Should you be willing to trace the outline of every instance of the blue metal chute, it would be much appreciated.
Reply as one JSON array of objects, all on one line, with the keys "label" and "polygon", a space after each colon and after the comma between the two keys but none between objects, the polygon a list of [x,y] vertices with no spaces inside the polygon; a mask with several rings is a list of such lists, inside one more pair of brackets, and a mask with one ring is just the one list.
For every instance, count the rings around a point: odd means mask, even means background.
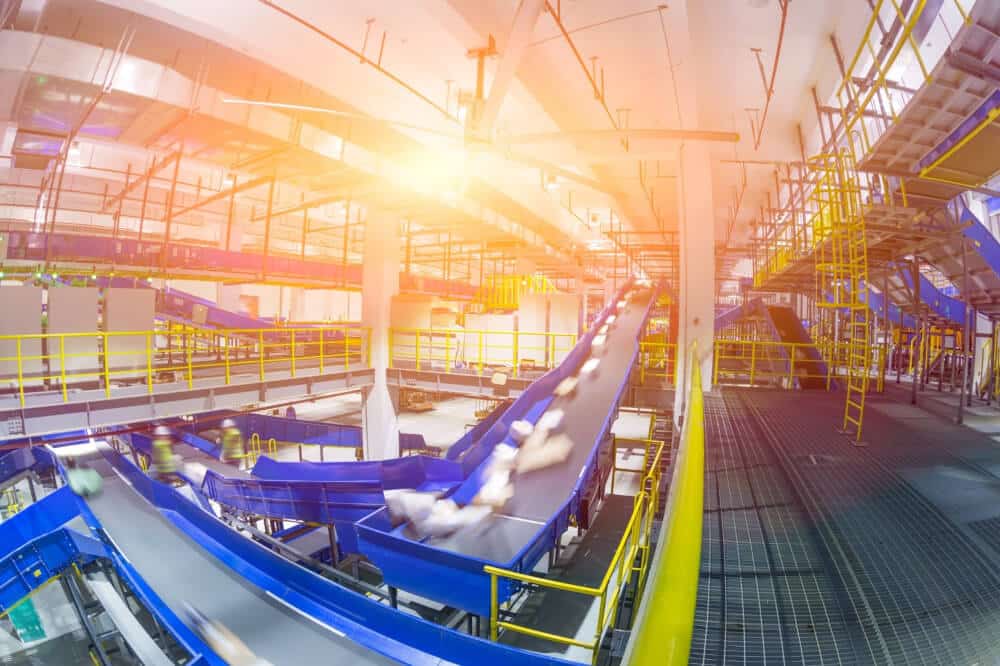
[{"label": "blue metal chute", "polygon": [[963,227],[962,232],[965,238],[970,239],[975,250],[993,270],[996,275],[1000,277],[1000,243],[990,231],[970,210],[963,202],[959,211],[959,222]]},{"label": "blue metal chute", "polygon": [[80,499],[67,487],[63,487],[11,517],[0,525],[0,613],[4,612],[47,582],[74,562],[108,555],[106,549],[100,541],[64,526],[82,513]]},{"label": "blue metal chute", "polygon": [[[962,301],[946,295],[936,288],[926,276],[920,274],[920,297],[922,302],[927,305],[931,312],[955,325],[963,326],[966,318],[966,306]],[[911,291],[914,286],[911,272],[904,268],[899,271],[900,276]]]},{"label": "blue metal chute", "polygon": [[751,299],[742,304],[735,306],[716,315],[714,322],[714,330],[718,332],[741,320],[751,316],[766,316],[766,308],[762,299],[758,298]]},{"label": "blue metal chute", "polygon": [[252,470],[254,477],[265,480],[329,482],[358,482],[378,484],[384,491],[405,488],[423,491],[447,491],[462,481],[462,471],[458,462],[426,456],[415,455],[379,461],[341,462],[280,462],[263,455]]},{"label": "blue metal chute", "polygon": [[[154,506],[184,535],[225,565],[239,573],[238,579],[274,597],[297,611],[308,627],[315,627],[314,621],[339,629],[357,643],[386,655],[402,663],[513,663],[535,666],[571,663],[556,656],[529,653],[462,633],[444,629],[439,625],[396,610],[293,563],[234,530],[213,515],[198,508],[174,489],[149,478],[130,462],[118,455],[108,458],[115,469],[128,481],[128,485]],[[139,577],[135,583],[141,593],[155,598],[155,593]],[[160,604],[158,617],[175,618],[174,612]],[[125,559],[130,576],[138,577],[134,569]]]},{"label": "blue metal chute", "polygon": [[379,481],[299,481],[228,478],[208,469],[201,488],[208,497],[228,507],[256,515],[335,526],[341,550],[348,553],[357,552],[356,538],[352,524],[385,505],[384,491]]}]

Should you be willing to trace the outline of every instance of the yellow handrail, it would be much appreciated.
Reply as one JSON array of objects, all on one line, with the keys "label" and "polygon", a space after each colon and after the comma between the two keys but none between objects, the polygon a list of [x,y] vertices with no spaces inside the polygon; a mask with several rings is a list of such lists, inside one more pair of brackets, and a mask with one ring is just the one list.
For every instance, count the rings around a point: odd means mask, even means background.
[{"label": "yellow handrail", "polygon": [[[25,405],[25,385],[53,385],[60,388],[64,403],[70,399],[68,384],[83,382],[98,384],[109,397],[118,380],[145,381],[152,393],[153,384],[160,375],[174,375],[192,387],[199,376],[217,377],[230,385],[235,371],[256,369],[260,379],[264,381],[269,368],[291,369],[293,375],[307,364],[330,359],[342,360],[346,369],[352,364],[366,364],[369,329],[358,326],[336,326],[324,328],[200,329],[193,327],[167,332],[156,330],[21,334],[0,334],[0,354],[0,382],[16,387],[21,405]],[[341,334],[337,352],[331,351],[329,334]]]},{"label": "yellow handrail", "polygon": [[530,362],[532,366],[550,368],[558,364],[575,346],[578,335],[569,333],[461,328],[456,327],[430,328],[416,328],[392,327],[389,332],[389,368],[396,368],[402,362],[410,364],[419,371],[440,362],[447,371],[457,362],[482,373],[486,367],[502,366],[510,368],[516,377],[525,363]]},{"label": "yellow handrail", "polygon": [[[578,585],[487,565],[483,570],[490,575],[490,639],[497,640],[500,628],[561,644],[581,647],[592,651],[592,663],[596,663],[600,645],[607,628],[615,626],[621,593],[633,578],[638,581],[640,595],[650,557],[652,528],[658,505],[661,470],[660,462],[665,452],[665,442],[657,441],[657,451],[651,459],[647,456],[642,470],[632,470],[643,474],[643,487],[635,498],[633,510],[622,537],[599,585],[595,586]],[[570,592],[598,599],[599,605],[597,624],[593,640],[585,641],[572,637],[557,635],[499,619],[500,605],[498,583],[500,578],[511,580],[544,588]]]},{"label": "yellow handrail", "polygon": [[687,665],[693,629],[702,544],[704,477],[704,400],[697,348],[693,344],[690,356],[690,385],[678,457],[675,464],[663,523],[647,588],[638,594],[638,617],[623,663],[638,665]]}]

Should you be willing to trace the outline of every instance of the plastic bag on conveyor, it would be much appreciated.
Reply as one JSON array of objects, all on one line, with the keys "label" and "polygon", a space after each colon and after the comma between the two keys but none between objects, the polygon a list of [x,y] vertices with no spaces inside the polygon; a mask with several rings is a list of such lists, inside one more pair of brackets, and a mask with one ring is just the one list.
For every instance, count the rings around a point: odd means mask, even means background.
[{"label": "plastic bag on conveyor", "polygon": [[413,527],[419,535],[430,537],[442,537],[450,535],[462,529],[480,524],[492,514],[493,510],[490,506],[472,504],[460,507],[450,498],[436,501],[430,514],[423,521],[413,522]]},{"label": "plastic bag on conveyor", "polygon": [[198,634],[221,659],[231,666],[272,666],[271,663],[254,655],[244,643],[224,625],[219,622],[210,619],[200,611],[189,604],[185,604],[185,609],[188,620]]},{"label": "plastic bag on conveyor", "polygon": [[426,519],[431,513],[438,498],[437,494],[420,492],[408,489],[397,489],[395,490],[386,490],[384,494],[388,511],[394,524],[398,524],[402,522],[411,522],[415,523]]},{"label": "plastic bag on conveyor", "polygon": [[517,473],[522,474],[542,469],[563,463],[567,460],[573,447],[573,442],[565,433],[559,433],[548,437],[540,444],[522,450],[517,459]]}]

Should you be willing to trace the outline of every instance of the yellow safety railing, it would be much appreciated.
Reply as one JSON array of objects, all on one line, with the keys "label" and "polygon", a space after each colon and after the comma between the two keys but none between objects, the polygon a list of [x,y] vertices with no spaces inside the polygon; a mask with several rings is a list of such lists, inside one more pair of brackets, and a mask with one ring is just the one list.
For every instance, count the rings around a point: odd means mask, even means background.
[{"label": "yellow safety railing", "polygon": [[16,513],[21,510],[21,503],[18,491],[15,487],[10,487],[5,490],[4,493],[5,502],[2,508],[8,517]]},{"label": "yellow safety railing", "polygon": [[[641,439],[635,438],[626,438],[614,437],[612,447],[612,461],[610,494],[615,494],[617,472],[644,476],[648,474],[650,457],[660,453],[660,463],[662,464],[665,458],[669,458],[670,451],[660,452],[660,448],[664,446],[664,442],[652,438],[652,430],[656,418],[652,418],[650,428],[650,437]],[[622,450],[633,450],[637,448],[642,449],[642,463],[639,467],[625,466],[620,465],[618,453]]]},{"label": "yellow safety railing", "polygon": [[443,369],[448,372],[460,364],[481,374],[489,368],[512,368],[513,376],[517,377],[522,369],[556,367],[576,345],[577,334],[568,333],[451,328],[391,328],[389,332],[389,368],[411,367],[417,370]]},{"label": "yellow safety railing", "polygon": [[[486,565],[484,569],[490,576],[491,601],[490,624],[490,639],[496,641],[501,629],[561,644],[584,648],[592,652],[592,664],[596,662],[601,641],[608,628],[615,626],[621,595],[629,583],[637,583],[637,595],[641,595],[652,548],[651,532],[659,501],[661,457],[670,453],[664,451],[664,442],[656,442],[656,453],[648,459],[641,472],[644,476],[643,486],[635,499],[634,507],[617,548],[599,585],[595,586],[578,585]],[[597,626],[592,640],[583,640],[542,631],[500,619],[501,608],[507,604],[499,599],[499,582],[501,578],[540,588],[563,591],[592,597],[598,600]]]},{"label": "yellow safety railing", "polygon": [[[746,385],[773,384],[784,384],[788,389],[794,386],[794,379],[818,379],[829,383],[839,365],[836,359],[845,359],[851,347],[845,342],[819,341],[815,343],[793,343],[752,339],[748,340],[717,338],[714,347],[713,384],[733,382]],[[818,352],[825,368],[821,372],[818,361],[809,355],[813,352]],[[873,348],[872,353],[878,353],[877,348]]]},{"label": "yellow safety railing", "polygon": [[677,365],[676,361],[677,347],[676,342],[642,341],[640,345],[640,361],[639,365],[640,377],[640,383],[645,383],[647,378],[657,378],[672,386],[676,386],[676,379]]},{"label": "yellow safety railing", "polygon": [[487,282],[479,288],[476,301],[480,303],[488,310],[513,310],[519,308],[520,298],[526,294],[544,294],[553,293],[557,291],[547,277],[539,275],[494,275],[487,277]]},{"label": "yellow safety railing", "polygon": [[637,619],[623,663],[636,666],[655,665],[660,666],[687,665],[693,629],[701,557],[704,487],[704,396],[696,346],[692,346],[689,365],[689,383],[683,427],[677,458],[674,463],[664,520],[656,547],[655,561],[651,563],[647,590],[640,586],[635,597],[638,601]]},{"label": "yellow safety railing", "polygon": [[0,385],[17,390],[24,407],[26,388],[59,387],[64,402],[69,401],[69,386],[98,384],[109,397],[116,383],[144,383],[152,394],[155,382],[167,379],[186,381],[191,389],[196,379],[217,378],[230,385],[234,374],[256,374],[263,382],[268,372],[289,372],[292,377],[304,369],[326,372],[369,364],[369,329],[357,326],[237,329],[216,330],[191,327],[168,333],[159,330],[0,335]]},{"label": "yellow safety railing", "polygon": [[272,437],[266,440],[266,444],[258,433],[254,432],[251,436],[249,442],[246,456],[249,466],[253,467],[259,458],[265,451],[266,446],[266,452],[273,455],[278,452],[278,444],[276,438]]}]

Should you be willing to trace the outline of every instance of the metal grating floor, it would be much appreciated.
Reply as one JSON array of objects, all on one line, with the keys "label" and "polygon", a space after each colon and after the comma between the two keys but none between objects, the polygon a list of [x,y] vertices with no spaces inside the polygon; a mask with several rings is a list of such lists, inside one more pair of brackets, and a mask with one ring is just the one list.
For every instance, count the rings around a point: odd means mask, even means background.
[{"label": "metal grating floor", "polygon": [[690,664],[850,664],[859,662],[854,652],[849,616],[844,611],[844,591],[814,534],[811,524],[772,451],[761,445],[751,419],[738,401],[726,395],[706,397],[706,489],[701,573]]},{"label": "metal grating floor", "polygon": [[756,449],[772,448],[808,507],[849,599],[846,610],[860,621],[861,633],[855,645],[863,663],[961,664],[994,663],[1000,655],[1000,552],[989,542],[998,525],[982,515],[1000,513],[999,477],[990,474],[989,458],[1000,462],[1000,449],[989,453],[988,439],[964,429],[936,421],[891,419],[871,409],[866,416],[867,447],[856,447],[832,428],[842,417],[842,395],[731,390],[725,399],[742,402],[762,428]]}]

